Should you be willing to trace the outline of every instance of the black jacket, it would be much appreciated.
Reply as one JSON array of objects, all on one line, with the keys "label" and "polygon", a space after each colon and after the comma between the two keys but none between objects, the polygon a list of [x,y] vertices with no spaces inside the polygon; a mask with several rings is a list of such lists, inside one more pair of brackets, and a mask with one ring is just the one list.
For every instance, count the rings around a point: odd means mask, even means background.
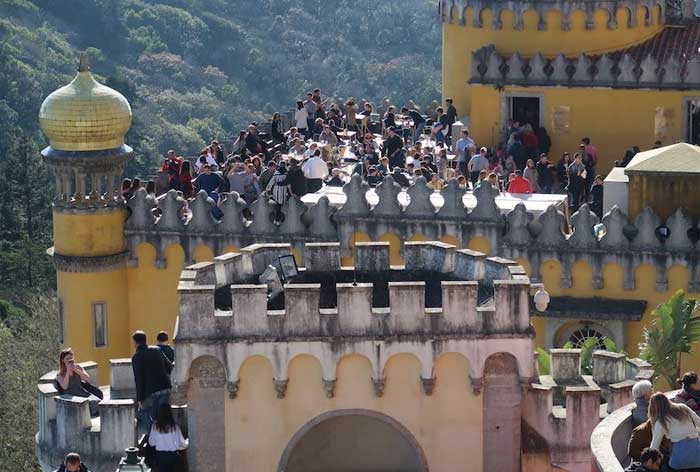
[{"label": "black jacket", "polygon": [[166,371],[170,374],[174,366],[175,358],[175,354],[174,350],[171,346],[166,344],[162,345],[159,344],[158,347],[169,362],[166,362]]},{"label": "black jacket", "polygon": [[[89,470],[82,462],[80,465],[79,471],[82,472],[89,472]],[[62,464],[55,472],[65,472],[66,468],[65,464]]]},{"label": "black jacket", "polygon": [[633,462],[623,471],[626,472],[653,472],[649,469],[648,469],[638,462]]},{"label": "black jacket", "polygon": [[[137,401],[143,401],[154,392],[172,388],[168,373],[168,366],[169,362],[158,346],[150,346],[142,345],[137,348],[135,353],[132,357],[132,366],[136,387]],[[170,364],[170,369],[172,369],[172,364]]]},{"label": "black jacket", "polygon": [[292,167],[287,171],[287,175],[286,179],[287,183],[290,187],[291,193],[299,197],[306,195],[307,191],[307,186],[306,179],[301,168],[302,167]]}]

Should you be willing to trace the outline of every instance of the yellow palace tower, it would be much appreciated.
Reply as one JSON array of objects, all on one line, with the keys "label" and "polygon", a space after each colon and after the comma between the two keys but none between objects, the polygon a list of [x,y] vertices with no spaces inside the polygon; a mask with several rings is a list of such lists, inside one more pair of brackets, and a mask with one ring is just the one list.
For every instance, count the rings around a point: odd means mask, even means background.
[{"label": "yellow palace tower", "polygon": [[[56,267],[62,343],[75,349],[81,359],[94,360],[104,366],[115,353],[129,353],[128,292],[126,268],[127,252],[124,230],[127,212],[120,190],[120,181],[125,165],[132,155],[132,149],[123,142],[131,124],[132,114],[128,101],[118,92],[97,82],[89,71],[86,58],[82,55],[77,75],[70,83],[49,95],[42,104],[39,115],[41,128],[51,143],[41,153],[55,176],[56,192],[53,208],[54,247],[50,249]],[[106,381],[108,371],[103,368],[99,381]]]}]

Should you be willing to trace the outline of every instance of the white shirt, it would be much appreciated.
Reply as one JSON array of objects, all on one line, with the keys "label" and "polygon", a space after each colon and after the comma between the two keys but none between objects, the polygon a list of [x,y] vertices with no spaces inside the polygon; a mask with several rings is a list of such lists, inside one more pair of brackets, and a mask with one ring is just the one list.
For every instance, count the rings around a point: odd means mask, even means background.
[{"label": "white shirt", "polygon": [[307,129],[308,124],[307,122],[308,114],[307,109],[303,108],[301,109],[296,111],[295,114],[296,127],[299,129]]},{"label": "white shirt", "polygon": [[168,433],[163,433],[157,430],[155,423],[153,424],[149,436],[149,444],[157,449],[155,451],[176,451],[186,449],[188,445],[188,440],[184,438],[179,427],[176,424],[175,430]]},{"label": "white shirt", "polygon": [[700,427],[700,417],[685,405],[679,404],[689,415],[679,421],[673,418],[668,418],[668,428],[665,428],[662,423],[658,421],[653,424],[653,437],[650,447],[658,449],[664,436],[666,436],[673,443],[689,438],[700,438],[697,427]]},{"label": "white shirt", "polygon": [[328,175],[328,167],[325,161],[321,158],[315,155],[305,162],[302,168],[304,174],[307,179],[325,179]]},{"label": "white shirt", "polygon": [[[215,159],[212,154],[208,153],[206,156],[206,162],[211,166],[218,166],[218,165]],[[200,169],[200,168],[205,164],[201,163],[199,157],[195,162],[195,169],[198,173]]]}]

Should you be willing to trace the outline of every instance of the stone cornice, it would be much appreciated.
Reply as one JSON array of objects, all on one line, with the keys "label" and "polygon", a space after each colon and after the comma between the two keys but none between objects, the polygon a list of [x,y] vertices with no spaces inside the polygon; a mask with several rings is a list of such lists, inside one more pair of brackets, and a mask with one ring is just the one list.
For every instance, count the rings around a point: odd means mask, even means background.
[{"label": "stone cornice", "polygon": [[72,256],[62,255],[55,252],[53,246],[47,250],[47,254],[52,257],[56,270],[60,272],[75,273],[90,273],[105,272],[126,267],[128,252],[124,252],[112,255],[83,257],[85,256]]}]

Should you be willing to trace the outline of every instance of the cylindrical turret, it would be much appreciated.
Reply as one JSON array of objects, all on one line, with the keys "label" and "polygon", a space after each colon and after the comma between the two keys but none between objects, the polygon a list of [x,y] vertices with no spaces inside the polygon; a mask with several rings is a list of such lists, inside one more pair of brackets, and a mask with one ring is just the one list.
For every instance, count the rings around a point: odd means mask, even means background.
[{"label": "cylindrical turret", "polygon": [[[89,71],[86,59],[82,55],[78,73],[71,83],[55,91],[45,99],[39,114],[40,124],[50,143],[41,154],[55,176],[56,185],[53,213],[54,246],[49,250],[56,266],[60,316],[62,324],[62,344],[73,347],[77,357],[95,359],[103,365],[108,365],[108,359],[127,356],[130,352],[126,263],[127,256],[124,229],[127,213],[120,189],[120,182],[125,165],[132,155],[132,149],[123,142],[131,123],[131,109],[126,99],[118,92],[97,82]],[[100,381],[107,381],[109,372],[99,372]]]}]

